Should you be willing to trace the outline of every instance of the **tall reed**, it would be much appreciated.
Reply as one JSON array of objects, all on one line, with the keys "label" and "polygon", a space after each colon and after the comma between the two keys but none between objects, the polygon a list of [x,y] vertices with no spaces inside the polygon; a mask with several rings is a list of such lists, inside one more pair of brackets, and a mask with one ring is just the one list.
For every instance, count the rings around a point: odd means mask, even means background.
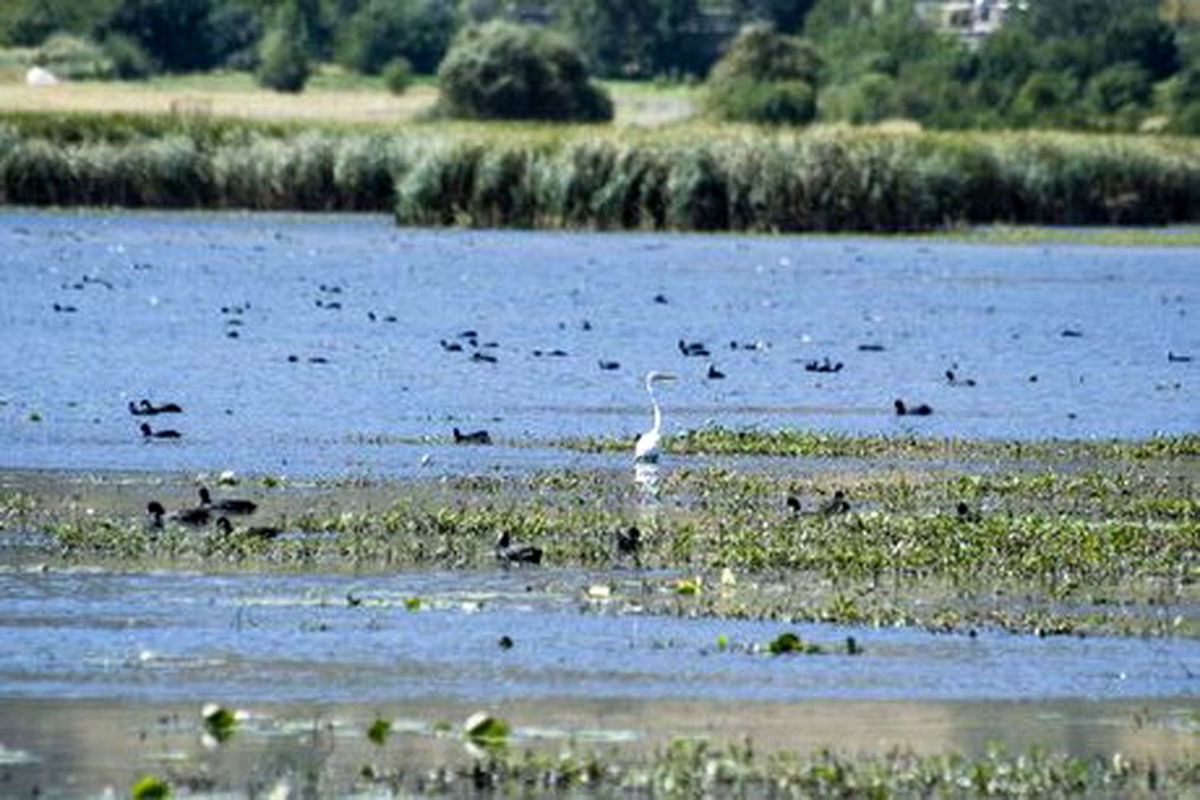
[{"label": "tall reed", "polygon": [[109,127],[94,117],[73,129],[62,115],[0,115],[0,203],[392,211],[398,224],[445,226],[773,231],[903,231],[992,222],[1050,224],[1158,224],[1200,221],[1200,141],[1183,139],[1046,133],[926,133],[826,127],[791,133],[715,124],[649,130],[543,126],[426,124],[397,129],[306,128],[223,121],[201,123],[114,117]]}]

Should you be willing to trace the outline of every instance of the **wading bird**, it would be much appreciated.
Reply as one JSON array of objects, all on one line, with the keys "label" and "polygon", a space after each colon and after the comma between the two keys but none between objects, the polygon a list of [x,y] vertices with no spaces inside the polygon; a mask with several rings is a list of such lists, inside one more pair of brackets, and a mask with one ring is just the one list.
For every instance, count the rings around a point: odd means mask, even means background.
[{"label": "wading bird", "polygon": [[645,377],[645,386],[651,402],[653,415],[653,425],[651,429],[638,437],[635,444],[635,463],[657,463],[661,436],[662,418],[661,411],[653,390],[653,385],[658,382],[672,381],[676,380],[676,375],[651,370]]}]

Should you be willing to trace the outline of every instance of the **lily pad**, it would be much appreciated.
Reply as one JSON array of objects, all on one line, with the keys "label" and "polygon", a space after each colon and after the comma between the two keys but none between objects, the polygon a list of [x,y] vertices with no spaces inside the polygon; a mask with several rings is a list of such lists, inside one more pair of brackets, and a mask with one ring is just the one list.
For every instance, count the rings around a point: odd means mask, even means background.
[{"label": "lily pad", "polygon": [[768,649],[772,654],[777,655],[788,653],[813,654],[819,654],[823,652],[822,648],[817,644],[804,642],[800,636],[793,632],[786,632],[781,634],[769,644]]},{"label": "lily pad", "polygon": [[165,800],[171,796],[170,786],[167,782],[153,775],[144,775],[131,786],[131,797],[135,800]]},{"label": "lily pad", "polygon": [[381,746],[386,743],[388,737],[391,731],[391,723],[383,718],[376,718],[367,730],[367,736],[370,741],[375,744]]},{"label": "lily pad", "polygon": [[474,743],[483,746],[495,747],[504,745],[511,731],[509,726],[504,720],[481,711],[471,715],[464,724],[464,730],[469,740]]},{"label": "lily pad", "polygon": [[210,735],[219,743],[225,742],[231,737],[236,726],[237,718],[235,712],[223,706],[210,702],[203,707],[202,714],[205,732]]}]

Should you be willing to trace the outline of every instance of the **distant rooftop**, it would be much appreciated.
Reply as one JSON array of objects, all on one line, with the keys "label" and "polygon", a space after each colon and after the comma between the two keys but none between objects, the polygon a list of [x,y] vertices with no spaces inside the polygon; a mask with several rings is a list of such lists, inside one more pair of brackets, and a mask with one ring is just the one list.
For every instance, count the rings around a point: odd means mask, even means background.
[{"label": "distant rooftop", "polygon": [[974,45],[1000,28],[1011,9],[1025,6],[1024,0],[918,0],[917,8],[922,17],[932,22],[941,30],[958,35],[969,45]]}]

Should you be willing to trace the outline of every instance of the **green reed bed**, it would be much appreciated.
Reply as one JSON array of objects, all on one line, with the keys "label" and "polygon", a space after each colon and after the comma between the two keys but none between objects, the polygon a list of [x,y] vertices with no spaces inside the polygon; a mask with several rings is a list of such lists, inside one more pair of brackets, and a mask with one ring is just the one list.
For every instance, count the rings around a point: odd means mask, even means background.
[{"label": "green reed bed", "polygon": [[[239,526],[229,533],[169,526],[161,532],[146,527],[140,498],[125,511],[86,514],[41,500],[29,489],[0,497],[5,529],[49,532],[41,557],[66,565],[88,563],[141,567],[375,571],[414,568],[479,569],[495,566],[494,543],[501,532],[544,548],[546,568],[619,569],[604,580],[603,607],[673,613],[886,625],[901,624],[962,631],[984,626],[1039,633],[1127,632],[1200,636],[1200,504],[1193,456],[1051,460],[994,461],[985,447],[982,458],[943,464],[856,467],[855,462],[792,474],[676,464],[663,472],[658,500],[647,500],[624,472],[553,472],[518,478],[469,477],[436,484],[400,483],[374,491],[370,508],[353,502],[353,489],[323,490],[321,502],[283,486],[262,490],[263,513],[285,515],[285,534],[272,540],[250,535]],[[635,555],[617,552],[617,534],[633,526],[641,531],[641,551]],[[851,502],[848,513],[828,514],[822,510],[838,490]],[[588,584],[573,589],[588,599]]]},{"label": "green reed bed", "polygon": [[[973,440],[914,436],[856,435],[789,429],[767,431],[709,426],[663,438],[663,451],[679,454],[740,455],[847,458],[925,458],[1014,459],[1029,458],[1062,460],[1078,458],[1132,460],[1200,456],[1200,434],[1163,435],[1135,441],[1109,440]],[[584,437],[564,440],[558,444],[565,447],[593,452],[617,452],[630,449],[628,442],[621,439]]]},{"label": "green reed bed", "polygon": [[1200,220],[1200,143],[1182,139],[1049,133],[934,133],[824,127],[790,133],[712,124],[690,124],[651,130],[572,126],[435,123],[383,126],[322,124],[317,126],[154,115],[0,114],[0,203],[29,204],[392,211],[400,224],[554,228],[772,231],[921,230],[976,223],[1081,224],[1159,224]]}]

